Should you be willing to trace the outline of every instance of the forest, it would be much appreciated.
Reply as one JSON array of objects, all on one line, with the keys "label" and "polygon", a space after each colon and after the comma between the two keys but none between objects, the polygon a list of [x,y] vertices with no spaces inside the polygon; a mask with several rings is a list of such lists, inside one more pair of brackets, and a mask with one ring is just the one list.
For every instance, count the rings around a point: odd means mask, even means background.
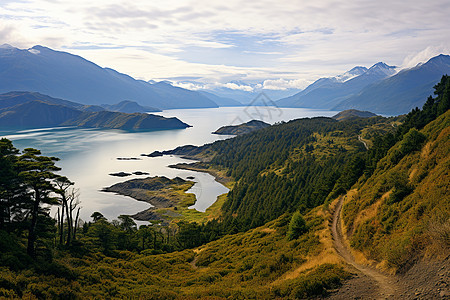
[{"label": "forest", "polygon": [[[254,287],[273,279],[271,273],[280,275],[294,265],[299,265],[304,257],[320,248],[315,232],[321,229],[323,218],[316,215],[318,207],[326,207],[338,196],[344,194],[356,185],[364,186],[380,166],[379,161],[388,157],[392,164],[400,162],[404,157],[417,150],[425,143],[427,137],[421,130],[449,110],[450,76],[444,76],[435,87],[435,96],[428,98],[422,109],[416,108],[405,116],[361,118],[339,121],[328,118],[301,119],[275,125],[244,135],[199,147],[200,154],[212,158],[200,163],[206,168],[225,170],[234,183],[215,219],[200,223],[183,220],[161,227],[156,222],[138,228],[130,216],[120,215],[117,220],[107,221],[100,212],[92,212],[90,221],[79,221],[79,196],[71,180],[58,174],[58,158],[44,156],[36,148],[16,149],[11,141],[3,138],[0,142],[0,296],[15,298],[27,295],[43,298],[115,297],[126,297],[126,291],[117,287],[118,281],[126,277],[135,294],[153,293],[156,298],[176,298],[184,288],[193,293],[190,287],[205,286],[227,276],[231,277],[229,284],[239,276],[240,280]],[[328,289],[339,286],[340,279],[350,276],[343,269],[334,265],[325,265],[311,280],[306,278],[281,285],[268,295],[291,296],[297,293],[302,296],[321,295]],[[253,242],[267,247],[268,260],[275,251],[274,245],[289,245],[289,251],[264,265],[259,262],[239,262],[239,267],[228,267],[234,259],[229,252],[219,259],[220,243],[225,241],[235,246]],[[201,283],[191,265],[198,246],[217,247],[216,251],[203,251],[194,267],[222,264],[214,273],[203,274]],[[413,192],[410,186],[395,178],[392,182],[393,193],[389,200],[395,204]],[[352,241],[354,246],[364,249],[371,244],[363,238],[363,229],[358,229],[356,237]],[[150,283],[139,275],[136,282],[122,273],[128,270],[134,275],[139,269],[149,273]],[[48,287],[41,278],[55,282],[55,292],[44,292]],[[50,204],[59,207],[56,219],[49,215]],[[358,139],[359,135],[372,142],[368,151]],[[91,266],[97,266],[104,274],[89,276]],[[189,280],[178,283],[167,275],[172,274],[175,278],[184,274]],[[351,212],[358,208],[349,207],[346,222],[352,222]],[[98,285],[103,285],[97,295],[93,292]],[[107,269],[108,260],[116,270]],[[211,290],[209,295],[225,295]],[[260,226],[266,226],[264,231],[257,231]],[[236,291],[235,298],[245,290]],[[261,270],[254,271],[258,264]],[[167,289],[159,287],[167,284]]]}]

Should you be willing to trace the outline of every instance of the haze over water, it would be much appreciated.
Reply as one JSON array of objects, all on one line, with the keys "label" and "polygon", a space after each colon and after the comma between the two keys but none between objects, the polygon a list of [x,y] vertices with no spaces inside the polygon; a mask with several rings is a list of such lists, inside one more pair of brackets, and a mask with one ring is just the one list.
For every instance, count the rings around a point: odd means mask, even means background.
[{"label": "haze over water", "polygon": [[[73,181],[80,192],[81,207],[80,218],[86,221],[91,220],[90,215],[97,210],[110,220],[122,214],[133,214],[151,207],[148,203],[137,201],[131,198],[99,191],[104,187],[134,178],[144,178],[148,176],[165,176],[171,178],[178,176],[184,179],[192,175],[196,183],[190,191],[196,195],[197,201],[193,207],[198,210],[203,211],[213,203],[219,195],[226,193],[228,189],[214,180],[210,174],[168,168],[168,165],[191,161],[172,156],[168,156],[152,158],[139,156],[143,153],[147,154],[157,150],[169,150],[184,145],[201,145],[230,137],[210,133],[222,126],[242,123],[256,118],[272,124],[299,118],[319,116],[332,116],[338,112],[332,111],[297,108],[265,107],[227,107],[203,109],[187,109],[167,110],[157,114],[167,117],[176,117],[194,127],[185,129],[141,132],[130,132],[119,130],[64,128],[55,128],[0,132],[0,136],[13,140],[15,148],[23,149],[29,147],[40,149],[45,156],[58,156],[61,160],[56,164],[62,168],[61,173]],[[129,173],[139,171],[151,173],[149,175],[133,175],[126,177],[115,177],[107,174],[123,171]],[[138,160],[120,160],[116,158],[138,158]]]}]

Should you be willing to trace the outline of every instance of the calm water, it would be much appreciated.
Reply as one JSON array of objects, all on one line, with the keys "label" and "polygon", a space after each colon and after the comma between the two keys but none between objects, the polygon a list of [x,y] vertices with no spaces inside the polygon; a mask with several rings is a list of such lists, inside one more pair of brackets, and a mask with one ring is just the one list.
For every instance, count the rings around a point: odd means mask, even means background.
[{"label": "calm water", "polygon": [[[137,171],[149,172],[151,176],[161,175],[171,178],[178,176],[185,179],[189,176],[193,176],[196,183],[190,191],[196,195],[197,201],[193,207],[199,211],[203,211],[216,201],[217,196],[227,192],[227,188],[216,182],[211,175],[192,171],[171,169],[168,165],[189,161],[178,157],[168,156],[154,158],[140,157],[142,153],[150,153],[156,150],[169,150],[181,145],[199,145],[231,137],[210,134],[223,125],[238,124],[254,119],[259,119],[271,124],[282,121],[286,121],[298,118],[317,116],[332,116],[338,112],[332,111],[292,108],[258,107],[227,107],[225,108],[168,110],[157,114],[167,117],[176,117],[194,127],[186,129],[146,132],[128,132],[120,130],[81,129],[67,128],[53,128],[7,132],[0,132],[0,136],[6,137],[14,141],[14,145],[20,149],[28,147],[33,147],[41,150],[44,155],[58,156],[61,160],[56,164],[62,168],[61,173],[76,183],[75,187],[79,189],[82,209],[80,215],[83,220],[90,220],[90,215],[97,210],[110,220],[121,214],[134,214],[151,206],[147,203],[138,201],[131,198],[99,191],[104,187],[133,178],[144,178],[149,175],[139,176],[135,175],[119,178],[107,174],[116,172],[124,172],[131,173]],[[131,158],[132,156],[140,160],[119,160],[116,158]]]}]

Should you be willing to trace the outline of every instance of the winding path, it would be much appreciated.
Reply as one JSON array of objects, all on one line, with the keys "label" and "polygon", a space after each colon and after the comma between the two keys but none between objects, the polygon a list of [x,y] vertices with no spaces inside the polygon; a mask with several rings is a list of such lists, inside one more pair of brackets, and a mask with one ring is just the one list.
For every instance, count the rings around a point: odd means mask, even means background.
[{"label": "winding path", "polygon": [[378,299],[401,299],[399,286],[395,283],[396,279],[385,275],[370,267],[357,263],[346,243],[343,236],[341,222],[342,224],[341,214],[344,198],[344,196],[341,196],[338,201],[333,214],[333,220],[331,226],[333,240],[333,244],[337,252],[344,260],[347,263],[353,267],[359,272],[369,277],[375,284],[374,284],[379,290],[375,293]]},{"label": "winding path", "polygon": [[363,143],[364,147],[365,145],[366,150],[369,150],[369,148],[366,142],[362,139],[360,135],[358,135],[358,140]]}]

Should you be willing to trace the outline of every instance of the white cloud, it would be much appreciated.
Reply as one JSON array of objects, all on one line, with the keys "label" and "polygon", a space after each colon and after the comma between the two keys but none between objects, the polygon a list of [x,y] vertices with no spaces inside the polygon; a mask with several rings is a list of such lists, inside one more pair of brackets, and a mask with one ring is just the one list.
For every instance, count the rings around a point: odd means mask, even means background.
[{"label": "white cloud", "polygon": [[415,53],[407,56],[400,67],[400,69],[409,68],[413,67],[419,64],[419,63],[423,63],[427,61],[431,58],[438,55],[443,53],[446,54],[450,54],[450,51],[448,46],[440,45],[442,46],[430,46],[426,48],[418,53]]},{"label": "white cloud", "polygon": [[271,80],[265,80],[263,83],[263,87],[264,89],[273,90],[278,90],[297,89],[303,89],[311,83],[300,79],[292,80],[287,80],[280,78],[281,79]]},{"label": "white cloud", "polygon": [[234,83],[229,82],[229,83],[224,84],[223,86],[230,89],[236,90],[240,90],[244,91],[251,92],[253,91],[253,87],[246,85],[241,85]]}]

